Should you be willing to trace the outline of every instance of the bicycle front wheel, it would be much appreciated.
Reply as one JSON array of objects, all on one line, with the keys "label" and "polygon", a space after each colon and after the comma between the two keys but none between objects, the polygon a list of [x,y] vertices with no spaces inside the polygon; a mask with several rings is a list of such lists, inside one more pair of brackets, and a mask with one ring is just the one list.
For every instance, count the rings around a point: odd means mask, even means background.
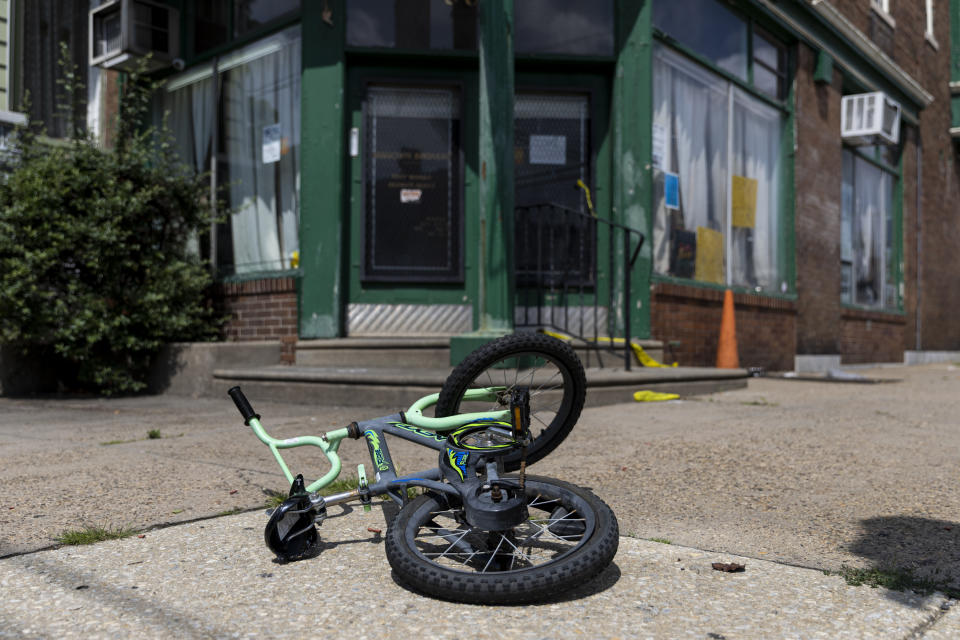
[{"label": "bicycle front wheel", "polygon": [[[585,374],[582,364],[571,346],[554,338],[539,334],[514,334],[497,339],[475,350],[453,370],[442,387],[436,407],[436,417],[442,417],[463,413],[496,411],[509,408],[509,393],[503,393],[497,402],[468,401],[463,396],[470,389],[495,387],[510,391],[518,387],[528,388],[530,397],[532,442],[527,449],[527,463],[531,464],[547,455],[563,441],[579,418],[584,402],[586,390]],[[517,451],[504,457],[506,471],[519,470],[521,453]]]},{"label": "bicycle front wheel", "polygon": [[385,549],[388,560],[400,582],[431,596],[467,603],[508,604],[542,600],[582,584],[599,573],[610,564],[616,552],[619,540],[618,525],[612,510],[589,490],[564,482],[544,477],[527,476],[525,488],[529,518],[516,527],[503,531],[489,531],[468,526],[458,505],[448,505],[445,497],[433,494],[423,494],[402,508],[387,532]]}]

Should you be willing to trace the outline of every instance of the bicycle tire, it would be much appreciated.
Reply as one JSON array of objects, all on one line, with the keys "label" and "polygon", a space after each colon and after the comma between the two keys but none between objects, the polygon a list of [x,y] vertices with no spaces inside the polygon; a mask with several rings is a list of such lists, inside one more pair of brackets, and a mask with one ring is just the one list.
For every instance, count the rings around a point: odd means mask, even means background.
[{"label": "bicycle tire", "polygon": [[[480,347],[467,356],[450,374],[441,389],[435,411],[437,418],[475,411],[488,411],[507,408],[506,406],[463,402],[464,393],[471,388],[491,386],[503,386],[509,389],[522,383],[531,382],[531,429],[534,437],[526,452],[527,465],[536,462],[552,451],[566,438],[578,419],[583,407],[586,391],[586,380],[583,366],[573,349],[566,343],[543,334],[514,334],[500,338]],[[520,465],[521,451],[505,455],[504,462],[507,471],[517,471]],[[541,381],[548,381],[552,386],[536,388]],[[517,365],[512,368],[496,368],[505,365]],[[553,388],[553,382],[560,382],[559,387]],[[523,366],[543,362],[538,366]]]},{"label": "bicycle tire", "polygon": [[[584,583],[602,572],[613,561],[619,542],[618,523],[610,507],[587,489],[547,477],[527,476],[526,489],[530,517],[518,527],[504,532],[483,531],[457,522],[456,507],[449,507],[445,497],[432,493],[423,494],[402,508],[387,531],[384,551],[399,583],[424,594],[446,600],[477,604],[518,604],[545,600]],[[518,542],[509,553],[499,551],[511,537]],[[535,565],[541,545],[547,554],[543,562]],[[487,546],[485,553],[478,550],[468,554],[473,545]],[[458,528],[452,530],[442,527],[447,520]],[[500,566],[489,569],[495,558]],[[530,566],[514,567],[519,557],[519,563]],[[509,568],[502,567],[509,557]]]}]

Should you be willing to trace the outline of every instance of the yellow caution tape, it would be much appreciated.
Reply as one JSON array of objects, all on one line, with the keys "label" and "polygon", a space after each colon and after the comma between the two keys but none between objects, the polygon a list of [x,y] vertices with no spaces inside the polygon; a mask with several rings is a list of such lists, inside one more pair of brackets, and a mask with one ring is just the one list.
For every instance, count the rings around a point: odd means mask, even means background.
[{"label": "yellow caution tape", "polygon": [[584,191],[588,208],[588,209],[593,217],[597,217],[593,206],[590,189],[586,185],[581,179],[578,179],[576,185]]},{"label": "yellow caution tape", "polygon": [[641,390],[634,392],[633,397],[635,401],[642,402],[652,402],[674,400],[679,398],[680,396],[676,394],[656,392],[648,390]]},{"label": "yellow caution tape", "polygon": [[[646,353],[642,346],[636,342],[631,341],[630,345],[641,365],[645,367],[677,367],[679,363],[675,362],[671,365],[669,365],[658,362]],[[539,330],[546,335],[565,341],[570,341],[572,337],[562,334],[544,329]],[[597,337],[596,341],[617,344],[624,344],[625,340],[624,338]]]}]

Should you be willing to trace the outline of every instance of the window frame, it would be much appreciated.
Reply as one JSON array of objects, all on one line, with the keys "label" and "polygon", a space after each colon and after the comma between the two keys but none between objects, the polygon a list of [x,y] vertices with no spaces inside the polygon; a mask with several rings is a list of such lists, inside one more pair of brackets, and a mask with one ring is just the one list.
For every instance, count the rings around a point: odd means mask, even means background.
[{"label": "window frame", "polygon": [[[656,272],[652,267],[651,276],[653,282],[669,282],[704,288],[721,289],[788,300],[796,300],[796,276],[795,241],[793,227],[795,211],[793,147],[789,142],[795,139],[794,79],[796,66],[795,39],[775,25],[764,23],[729,6],[726,7],[747,23],[748,61],[748,82],[715,65],[711,60],[653,26],[654,42],[684,56],[707,71],[730,83],[750,96],[780,110],[783,115],[780,149],[780,173],[777,199],[781,218],[777,241],[777,265],[781,282],[780,290],[762,290],[729,282],[725,271],[723,285]],[[782,46],[785,57],[785,94],[780,101],[752,86],[754,57],[753,39],[755,31]],[[649,195],[651,212],[656,210],[657,204],[654,200],[654,192],[652,188]]]},{"label": "window frame", "polygon": [[[892,237],[889,260],[892,272],[886,277],[892,277],[895,302],[887,307],[882,296],[880,306],[873,306],[857,303],[855,291],[850,301],[844,299],[841,291],[841,306],[844,308],[897,315],[904,315],[905,283],[904,275],[903,188],[903,138],[901,133],[900,151],[896,166],[887,163],[882,156],[884,145],[874,146],[872,155],[859,147],[843,144],[842,149],[844,153],[848,152],[857,160],[865,162],[891,176],[893,182],[891,192],[890,212]],[[854,172],[854,197],[856,197],[856,181]],[[841,236],[841,266],[843,262],[842,256],[843,241]]]},{"label": "window frame", "polygon": [[180,40],[182,44],[183,57],[188,67],[205,62],[290,27],[301,22],[303,3],[310,0],[301,0],[301,8],[239,36],[234,35],[235,25],[235,0],[227,0],[229,6],[227,17],[227,29],[228,35],[225,42],[200,52],[196,52],[194,39],[196,27],[196,4],[192,2],[185,3],[181,27]]},{"label": "window frame", "polygon": [[927,43],[932,46],[935,50],[939,50],[939,45],[934,34],[934,28],[935,24],[934,15],[935,0],[925,0],[925,32],[924,36]]},{"label": "window frame", "polygon": [[891,29],[896,29],[896,22],[892,15],[890,0],[870,0],[870,10],[889,25]]},{"label": "window frame", "polygon": [[[454,63],[475,64],[479,59],[479,46],[472,49],[409,48],[353,45],[346,40],[346,32],[348,25],[344,26],[344,50],[348,56],[358,59],[377,61],[384,59],[397,60],[406,57],[415,60],[426,58],[444,59]],[[620,42],[620,36],[617,24],[619,11],[616,0],[614,0],[614,30],[613,53],[609,55],[558,53],[534,53],[514,51],[514,60],[517,67],[528,67],[542,62],[547,64],[559,62],[571,63],[579,67],[591,67],[595,65],[605,68],[617,62]],[[345,13],[344,19],[348,20]]]},{"label": "window frame", "polygon": [[[162,92],[172,92],[209,77],[214,81],[216,99],[213,106],[216,113],[214,117],[215,123],[210,133],[212,140],[205,167],[196,167],[197,174],[207,173],[211,192],[219,191],[230,184],[230,180],[223,181],[223,170],[221,166],[226,153],[220,150],[223,133],[223,75],[241,65],[230,65],[224,68],[221,55],[226,56],[229,63],[229,54],[255,46],[260,41],[265,41],[285,31],[297,28],[301,49],[303,34],[298,20],[283,21],[281,26],[271,25],[269,29],[258,31],[259,36],[232,43],[228,50],[191,65],[186,69],[167,74]],[[205,234],[201,234],[199,250],[204,261],[208,262],[216,282],[243,282],[263,278],[301,277],[302,273],[299,267],[295,266],[246,271],[237,274],[232,237],[227,250],[219,237],[231,234],[232,219],[228,216],[225,220],[217,220]],[[297,217],[299,226],[301,212],[298,208]],[[208,165],[212,161],[216,167],[215,171]],[[301,171],[298,159],[297,174]],[[295,101],[299,110],[301,101]],[[230,257],[225,262],[220,259]]]}]

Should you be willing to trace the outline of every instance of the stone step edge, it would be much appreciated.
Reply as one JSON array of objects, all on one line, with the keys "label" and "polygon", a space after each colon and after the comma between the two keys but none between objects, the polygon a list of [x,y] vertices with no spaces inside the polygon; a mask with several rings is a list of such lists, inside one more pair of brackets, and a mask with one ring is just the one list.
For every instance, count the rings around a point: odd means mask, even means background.
[{"label": "stone step edge", "polygon": [[[275,366],[277,367],[220,369],[213,370],[213,377],[217,379],[284,382],[308,384],[347,384],[362,385],[373,384],[395,386],[427,386],[439,389],[450,373],[449,369],[400,369],[372,367],[366,368]],[[750,377],[745,369],[721,369],[690,367],[647,368],[639,367],[629,372],[606,369],[587,369],[587,387],[598,387],[634,384],[651,384],[711,380],[739,379]]]},{"label": "stone step edge", "polygon": [[[341,338],[306,340],[298,340],[295,344],[297,350],[356,349],[449,349],[450,338],[410,337],[356,337],[354,338]],[[653,349],[662,349],[663,345],[662,341],[656,340],[634,340],[646,350]],[[591,346],[579,341],[571,344],[576,349],[592,348]],[[601,345],[602,349],[609,350],[605,346]]]}]

